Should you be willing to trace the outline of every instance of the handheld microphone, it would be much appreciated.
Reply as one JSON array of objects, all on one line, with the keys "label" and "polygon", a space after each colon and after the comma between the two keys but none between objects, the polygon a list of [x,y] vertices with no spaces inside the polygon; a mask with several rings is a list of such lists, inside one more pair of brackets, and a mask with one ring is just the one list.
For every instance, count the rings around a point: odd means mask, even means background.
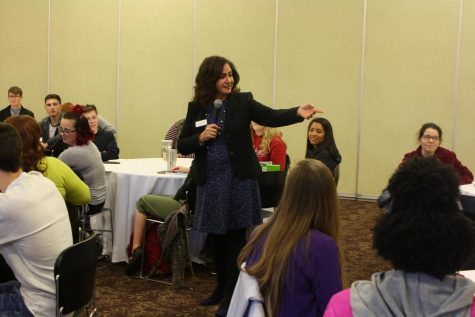
[{"label": "handheld microphone", "polygon": [[218,118],[219,114],[222,104],[222,100],[220,99],[215,99],[213,103],[215,110],[215,123],[218,124]]}]

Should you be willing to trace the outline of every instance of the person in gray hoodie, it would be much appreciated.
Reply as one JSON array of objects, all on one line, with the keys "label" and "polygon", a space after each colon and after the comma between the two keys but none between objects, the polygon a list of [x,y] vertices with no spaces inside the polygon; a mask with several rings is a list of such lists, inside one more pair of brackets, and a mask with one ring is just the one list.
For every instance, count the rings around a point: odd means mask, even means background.
[{"label": "person in gray hoodie", "polygon": [[357,281],[348,289],[334,295],[327,306],[324,317],[368,316],[397,316],[464,317],[475,316],[475,283],[457,273],[472,255],[475,245],[475,231],[473,223],[459,210],[457,202],[459,197],[459,183],[457,173],[452,167],[445,165],[433,158],[415,158],[402,165],[389,180],[388,190],[392,199],[390,210],[384,214],[374,227],[373,245],[380,256],[392,263],[393,270],[373,274],[371,281]]}]

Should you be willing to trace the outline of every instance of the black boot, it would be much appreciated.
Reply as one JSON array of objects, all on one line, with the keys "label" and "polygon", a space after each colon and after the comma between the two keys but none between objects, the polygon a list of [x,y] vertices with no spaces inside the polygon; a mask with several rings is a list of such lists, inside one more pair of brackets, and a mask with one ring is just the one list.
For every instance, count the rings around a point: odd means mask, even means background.
[{"label": "black boot", "polygon": [[216,270],[217,280],[217,285],[212,294],[200,301],[200,305],[206,306],[210,306],[219,304],[223,298],[226,289],[227,281],[227,269],[228,265],[226,253],[226,246],[225,242],[224,235],[208,234],[208,238],[212,239],[212,246],[214,253],[214,258]]},{"label": "black boot", "polygon": [[227,263],[229,264],[227,268],[227,284],[225,289],[223,298],[215,315],[217,317],[226,317],[228,310],[234,290],[240,271],[237,265],[237,259],[240,252],[244,246],[246,241],[245,237],[246,229],[240,229],[227,232],[226,237],[226,246],[225,244]]}]

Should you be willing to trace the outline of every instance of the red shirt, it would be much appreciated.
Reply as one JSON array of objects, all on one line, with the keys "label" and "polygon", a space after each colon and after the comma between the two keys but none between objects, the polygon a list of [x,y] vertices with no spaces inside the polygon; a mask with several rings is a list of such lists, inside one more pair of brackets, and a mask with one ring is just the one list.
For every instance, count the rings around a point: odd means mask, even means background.
[{"label": "red shirt", "polygon": [[[473,182],[474,177],[471,171],[458,160],[455,153],[447,149],[440,147],[438,147],[434,154],[438,160],[445,164],[447,164],[455,168],[458,172],[460,177],[459,181],[461,185],[465,184],[469,184]],[[417,156],[422,157],[422,149],[420,145],[416,150],[412,152],[406,153],[400,166],[405,162],[410,159]]]},{"label": "red shirt", "polygon": [[269,147],[271,151],[267,152],[260,150],[260,145],[262,141],[262,136],[254,135],[253,140],[253,147],[259,162],[260,161],[272,161],[273,164],[279,164],[282,171],[286,169],[286,147],[284,143],[280,137],[276,136],[272,137]]}]

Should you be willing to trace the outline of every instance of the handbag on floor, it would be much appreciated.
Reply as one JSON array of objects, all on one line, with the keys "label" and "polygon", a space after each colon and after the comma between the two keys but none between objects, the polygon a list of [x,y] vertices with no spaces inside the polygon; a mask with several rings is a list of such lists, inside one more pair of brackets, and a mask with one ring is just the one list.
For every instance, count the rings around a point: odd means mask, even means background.
[{"label": "handbag on floor", "polygon": [[[165,260],[162,255],[162,251],[161,242],[157,231],[158,225],[156,222],[146,227],[145,240],[143,248],[144,254],[143,264],[142,269],[142,274],[150,276],[157,274],[170,274],[171,270],[170,266]],[[127,248],[127,253],[130,258],[132,254],[133,232],[130,238],[130,242]]]}]

